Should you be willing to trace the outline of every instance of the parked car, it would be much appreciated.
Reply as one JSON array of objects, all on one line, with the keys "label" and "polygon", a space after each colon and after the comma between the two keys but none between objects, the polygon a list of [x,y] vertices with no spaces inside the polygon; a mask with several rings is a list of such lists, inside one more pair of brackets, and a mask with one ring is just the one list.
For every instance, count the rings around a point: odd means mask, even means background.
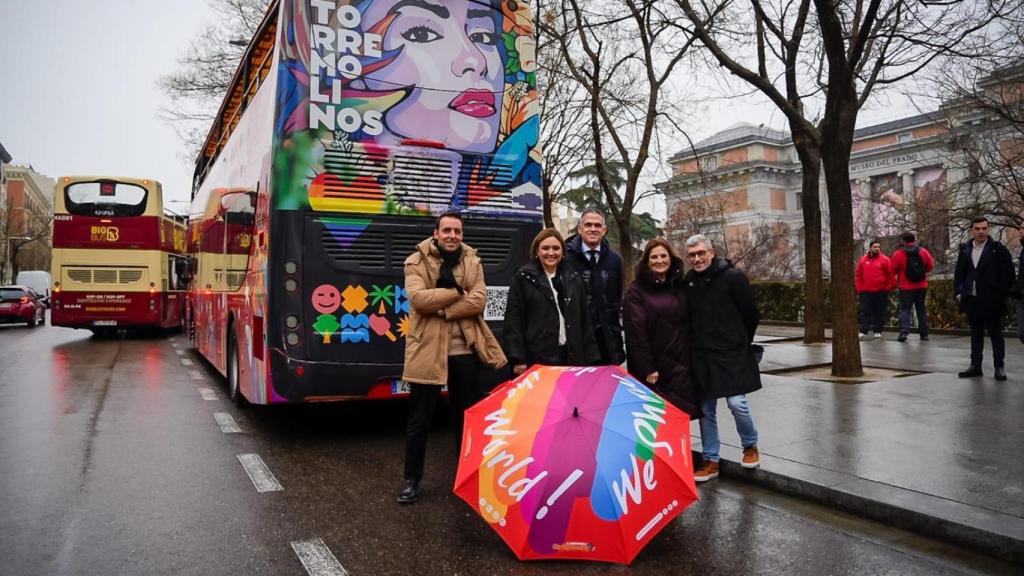
[{"label": "parked car", "polygon": [[51,293],[52,280],[50,272],[42,270],[23,270],[18,273],[14,284],[30,287],[37,294],[42,297],[47,309],[49,306],[48,301],[50,297]]},{"label": "parked car", "polygon": [[30,327],[34,327],[38,324],[45,324],[45,307],[40,297],[32,288],[22,285],[0,286],[0,323],[15,323],[24,322]]}]

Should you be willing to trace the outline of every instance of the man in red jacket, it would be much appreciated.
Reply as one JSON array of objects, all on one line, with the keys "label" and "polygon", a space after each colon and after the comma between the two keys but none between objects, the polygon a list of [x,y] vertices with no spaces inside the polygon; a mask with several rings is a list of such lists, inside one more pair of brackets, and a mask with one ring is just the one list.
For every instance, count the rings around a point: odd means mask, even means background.
[{"label": "man in red jacket", "polygon": [[912,307],[916,310],[920,340],[929,340],[926,301],[928,282],[927,277],[934,268],[934,258],[927,249],[916,245],[916,237],[911,231],[901,236],[904,245],[893,253],[891,260],[893,270],[898,282],[900,309],[899,313],[900,333],[897,341],[906,342],[910,328]]},{"label": "man in red jacket", "polygon": [[855,273],[855,288],[860,298],[860,332],[862,340],[870,338],[869,328],[873,333],[875,339],[880,339],[885,317],[888,292],[892,289],[894,280],[890,258],[881,253],[879,241],[872,241],[869,246],[869,251],[858,262]]}]

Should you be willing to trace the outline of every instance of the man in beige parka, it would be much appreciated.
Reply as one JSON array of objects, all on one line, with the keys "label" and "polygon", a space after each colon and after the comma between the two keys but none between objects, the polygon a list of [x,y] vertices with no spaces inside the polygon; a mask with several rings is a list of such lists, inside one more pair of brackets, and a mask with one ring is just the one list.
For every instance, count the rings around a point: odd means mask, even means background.
[{"label": "man in beige parka", "polygon": [[462,411],[479,401],[478,376],[481,364],[496,368],[504,366],[507,362],[501,347],[483,319],[487,293],[482,264],[474,249],[463,243],[463,221],[459,213],[445,213],[437,219],[432,237],[421,242],[405,262],[405,286],[411,307],[402,379],[410,383],[410,394],[404,469],[405,483],[397,501],[402,504],[411,504],[418,499],[424,465],[427,436],[442,386],[447,385],[456,433],[461,436]]}]

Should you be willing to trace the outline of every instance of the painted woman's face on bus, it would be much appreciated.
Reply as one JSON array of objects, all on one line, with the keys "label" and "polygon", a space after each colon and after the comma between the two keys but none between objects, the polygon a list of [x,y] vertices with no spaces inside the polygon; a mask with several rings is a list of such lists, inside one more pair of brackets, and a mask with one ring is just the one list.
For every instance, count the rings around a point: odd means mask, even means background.
[{"label": "painted woman's face on bus", "polygon": [[498,46],[500,32],[495,12],[484,3],[462,0],[375,0],[363,16],[364,27],[368,28],[387,18],[393,18],[384,35],[382,46],[385,51],[400,50],[393,62],[382,69],[367,74],[367,87],[372,90],[390,90],[397,86],[413,88],[409,96],[385,114],[385,123],[390,131],[402,138],[444,140],[451,149],[472,152],[492,152],[495,146],[502,104],[503,68]]}]

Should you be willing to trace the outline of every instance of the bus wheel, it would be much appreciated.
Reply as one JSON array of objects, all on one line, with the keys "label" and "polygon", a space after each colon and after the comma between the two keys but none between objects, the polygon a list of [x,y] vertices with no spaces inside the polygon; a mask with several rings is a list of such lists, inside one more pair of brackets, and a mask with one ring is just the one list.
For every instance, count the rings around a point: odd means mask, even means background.
[{"label": "bus wheel", "polygon": [[232,402],[241,408],[248,404],[240,391],[239,372],[239,352],[234,327],[230,326],[228,331],[229,333],[227,363],[227,380],[229,396]]}]

